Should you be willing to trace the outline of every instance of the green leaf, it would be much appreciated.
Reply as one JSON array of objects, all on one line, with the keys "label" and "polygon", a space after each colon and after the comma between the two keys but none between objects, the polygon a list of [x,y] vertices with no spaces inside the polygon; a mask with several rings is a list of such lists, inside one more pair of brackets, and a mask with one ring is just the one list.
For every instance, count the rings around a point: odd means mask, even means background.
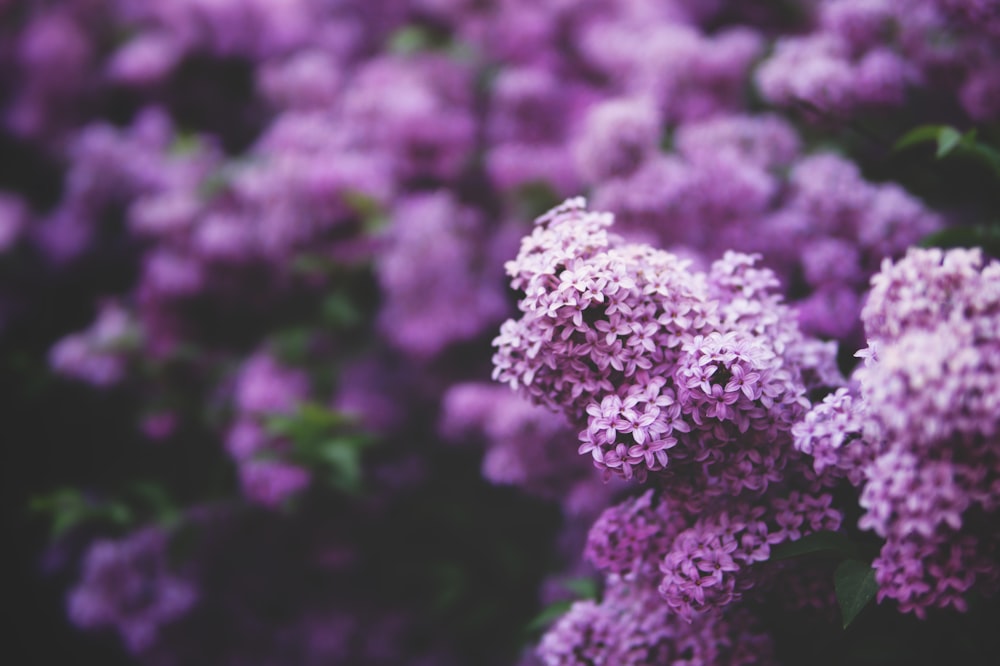
[{"label": "green leaf", "polygon": [[574,593],[579,599],[597,599],[599,594],[599,587],[597,582],[592,578],[584,577],[566,580],[562,582],[562,586],[569,591]]},{"label": "green leaf", "polygon": [[938,125],[924,125],[913,129],[902,136],[893,146],[893,150],[898,151],[919,144],[937,140],[943,127]]},{"label": "green leaf", "polygon": [[821,531],[807,535],[796,541],[781,543],[771,548],[771,554],[769,560],[780,560],[807,555],[818,554],[834,555],[849,558],[857,558],[859,554],[857,545],[841,532],[827,531]]},{"label": "green leaf", "polygon": [[389,39],[389,52],[406,55],[430,48],[432,41],[425,30],[417,26],[406,26],[396,31]]},{"label": "green leaf", "polygon": [[939,159],[944,157],[950,153],[962,140],[962,136],[955,128],[948,126],[940,128],[937,137],[937,146],[936,157]]},{"label": "green leaf", "polygon": [[346,190],[341,193],[341,197],[346,205],[360,216],[366,218],[379,215],[383,213],[382,208],[378,201],[370,195],[360,190]]},{"label": "green leaf", "polygon": [[181,513],[163,486],[153,482],[139,481],[131,484],[128,488],[134,496],[145,504],[156,521],[165,525],[174,525],[180,520]]},{"label": "green leaf", "polygon": [[337,439],[328,441],[319,451],[320,458],[328,468],[328,480],[331,485],[336,488],[352,494],[361,491],[362,470],[360,450],[347,440]]},{"label": "green leaf", "polygon": [[321,315],[325,324],[337,328],[351,328],[361,323],[363,319],[361,312],[346,293],[334,293],[327,297],[321,305]]},{"label": "green leaf", "polygon": [[298,365],[304,362],[308,356],[309,347],[312,341],[313,332],[309,327],[299,326],[282,330],[274,334],[271,341],[272,348],[281,361],[291,365]]},{"label": "green leaf", "polygon": [[96,502],[86,497],[80,490],[73,488],[61,488],[47,495],[31,498],[28,509],[35,513],[46,514],[51,518],[51,536],[54,540],[68,531],[86,522],[101,521],[119,526],[129,526],[135,519],[134,511],[125,503],[113,500]]},{"label": "green leaf", "polygon": [[1000,180],[1000,151],[990,146],[976,141],[971,148],[971,155],[993,170],[996,177]]},{"label": "green leaf", "polygon": [[981,247],[989,256],[1000,257],[1000,223],[990,226],[967,226],[947,228],[924,237],[920,242],[921,247],[934,247],[949,248],[962,247],[966,248]]},{"label": "green leaf", "polygon": [[180,132],[175,137],[168,149],[169,155],[176,157],[181,157],[193,154],[200,150],[201,146],[201,141],[196,134],[189,132]]},{"label": "green leaf", "polygon": [[530,633],[534,633],[546,628],[550,624],[569,610],[574,602],[567,600],[563,600],[554,602],[541,611],[526,627],[526,632]]},{"label": "green leaf", "polygon": [[867,605],[875,598],[878,588],[875,578],[875,571],[868,563],[854,559],[848,559],[841,563],[837,568],[834,575],[834,583],[837,600],[841,610],[843,625],[845,629],[850,625]]}]

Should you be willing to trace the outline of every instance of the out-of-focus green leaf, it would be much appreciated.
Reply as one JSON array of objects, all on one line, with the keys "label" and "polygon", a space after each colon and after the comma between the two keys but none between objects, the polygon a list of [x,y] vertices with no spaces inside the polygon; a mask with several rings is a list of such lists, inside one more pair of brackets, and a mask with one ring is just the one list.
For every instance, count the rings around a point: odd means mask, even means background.
[{"label": "out-of-focus green leaf", "polygon": [[947,155],[958,146],[963,137],[955,128],[947,126],[940,128],[937,137],[937,144],[936,157],[940,159]]},{"label": "out-of-focus green leaf", "polygon": [[332,487],[352,494],[361,491],[363,475],[362,458],[365,450],[375,443],[375,439],[366,433],[353,431],[355,419],[348,415],[315,403],[301,403],[293,414],[271,416],[264,420],[264,428],[271,435],[288,439],[292,446],[292,457],[295,462],[319,471]]},{"label": "out-of-focus green leaf", "polygon": [[168,149],[169,155],[176,157],[186,156],[195,153],[201,149],[202,142],[196,134],[189,132],[182,132],[177,134]]},{"label": "out-of-focus green leaf", "polygon": [[574,602],[567,600],[561,600],[551,604],[541,611],[526,627],[526,632],[533,633],[543,630],[553,622],[567,612]]},{"label": "out-of-focus green leaf", "polygon": [[360,324],[363,320],[362,314],[347,294],[343,293],[333,293],[324,300],[321,306],[321,316],[326,325],[338,328],[349,328]]},{"label": "out-of-focus green leaf", "polygon": [[599,586],[596,580],[589,577],[582,577],[567,580],[562,582],[562,586],[569,591],[574,593],[580,599],[597,599],[599,594]]},{"label": "out-of-focus green leaf", "polygon": [[345,204],[360,216],[365,218],[378,215],[383,213],[382,207],[376,199],[370,195],[360,190],[348,190],[341,193],[341,197]]},{"label": "out-of-focus green leaf", "polygon": [[29,508],[32,512],[48,516],[51,521],[51,538],[58,538],[73,528],[88,522],[103,522],[122,527],[127,526],[135,521],[135,514],[131,507],[118,500],[92,501],[76,488],[61,488],[47,495],[37,496],[30,500]]},{"label": "out-of-focus green leaf", "polygon": [[921,247],[935,247],[948,248],[963,247],[968,248],[981,247],[986,254],[995,257],[1000,257],[1000,222],[991,226],[967,226],[947,228],[929,235],[922,239],[920,243]]},{"label": "out-of-focus green leaf", "polygon": [[152,482],[145,481],[133,482],[129,487],[130,493],[142,502],[157,522],[163,525],[175,525],[180,519],[181,515],[180,511],[162,485]]},{"label": "out-of-focus green leaf", "polygon": [[897,151],[919,144],[937,140],[944,126],[934,125],[922,125],[911,130],[898,139],[892,148]]},{"label": "out-of-focus green leaf", "polygon": [[866,606],[875,598],[878,588],[875,578],[875,571],[868,563],[854,559],[848,559],[841,563],[837,568],[834,575],[835,592],[842,616],[842,626],[846,629],[857,617]]},{"label": "out-of-focus green leaf", "polygon": [[778,544],[771,548],[770,560],[780,560],[807,555],[820,554],[836,556],[843,558],[856,558],[859,554],[857,545],[845,534],[832,531],[821,531],[807,535],[796,541]]},{"label": "out-of-focus green leaf", "polygon": [[398,54],[406,55],[431,48],[432,43],[430,37],[426,30],[418,26],[407,26],[401,28],[390,36],[388,46],[390,52]]}]

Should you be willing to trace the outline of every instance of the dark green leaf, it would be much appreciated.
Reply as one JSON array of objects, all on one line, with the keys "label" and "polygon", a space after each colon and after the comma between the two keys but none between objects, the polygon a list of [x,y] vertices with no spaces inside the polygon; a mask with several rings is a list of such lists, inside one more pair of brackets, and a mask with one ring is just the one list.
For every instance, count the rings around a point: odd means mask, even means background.
[{"label": "dark green leaf", "polygon": [[970,150],[970,154],[984,164],[993,170],[997,178],[1000,179],[1000,152],[994,148],[980,142],[974,144]]},{"label": "dark green leaf", "polygon": [[782,560],[805,555],[818,554],[834,555],[849,558],[855,558],[859,555],[857,546],[843,533],[831,531],[822,531],[807,535],[796,541],[779,544],[771,548],[770,560]]},{"label": "dark green leaf", "polygon": [[585,577],[580,578],[570,579],[562,582],[562,586],[569,591],[573,592],[579,599],[598,599],[599,587],[597,582],[593,578]]},{"label": "dark green leaf", "polygon": [[567,600],[563,600],[552,603],[540,612],[526,627],[527,633],[535,633],[545,628],[569,610],[574,602]]},{"label": "dark green leaf", "polygon": [[924,125],[913,129],[905,134],[894,144],[893,149],[897,151],[918,144],[937,140],[943,126],[935,125]]},{"label": "dark green leaf", "polygon": [[865,607],[875,598],[878,588],[875,578],[875,571],[868,563],[854,559],[848,559],[841,563],[836,570],[834,576],[835,593],[841,610],[843,625],[845,629],[851,624]]},{"label": "dark green leaf", "polygon": [[993,226],[968,226],[947,228],[929,235],[922,239],[920,243],[921,247],[937,247],[946,248],[963,247],[967,248],[980,247],[990,256],[1000,257],[1000,223]]},{"label": "dark green leaf", "polygon": [[959,143],[962,139],[962,135],[954,128],[949,126],[940,127],[937,138],[937,146],[936,157],[940,159],[949,154]]},{"label": "dark green leaf", "polygon": [[324,323],[330,326],[338,328],[347,328],[355,326],[361,323],[363,319],[362,314],[348,296],[342,293],[334,293],[324,300],[321,307],[321,313]]}]

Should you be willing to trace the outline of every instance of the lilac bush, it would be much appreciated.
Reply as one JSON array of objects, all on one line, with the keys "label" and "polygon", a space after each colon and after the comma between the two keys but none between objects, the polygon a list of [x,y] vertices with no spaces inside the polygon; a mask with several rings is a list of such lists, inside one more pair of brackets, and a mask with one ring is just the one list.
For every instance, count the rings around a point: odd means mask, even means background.
[{"label": "lilac bush", "polygon": [[53,639],[32,645],[39,659],[151,664],[521,664],[986,663],[996,649],[996,309],[1000,94],[1000,7],[995,0],[808,1],[650,0],[79,0],[0,3],[0,358],[12,428],[4,467],[16,524],[14,587],[29,597],[19,627],[44,626]]}]

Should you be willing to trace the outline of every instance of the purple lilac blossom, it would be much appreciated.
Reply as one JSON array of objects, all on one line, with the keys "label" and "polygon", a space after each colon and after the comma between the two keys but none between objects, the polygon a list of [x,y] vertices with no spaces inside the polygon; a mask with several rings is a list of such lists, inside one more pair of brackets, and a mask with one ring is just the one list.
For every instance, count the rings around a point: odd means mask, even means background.
[{"label": "purple lilac blossom", "polygon": [[385,298],[379,318],[379,325],[386,339],[415,357],[432,357],[450,344],[473,338],[501,319],[508,309],[499,282],[481,270],[480,247],[488,233],[485,222],[475,209],[460,205],[444,190],[400,199],[385,230],[375,268]]},{"label": "purple lilac blossom", "polygon": [[[582,200],[575,199],[539,218],[533,234],[524,239],[518,259],[506,265],[514,287],[525,293],[519,305],[523,318],[505,322],[496,341],[494,377],[534,400],[587,423],[579,452],[591,455],[597,468],[628,478],[693,466],[713,477],[712,492],[738,493],[742,487],[766,487],[767,480],[746,478],[709,444],[715,439],[762,437],[761,446],[770,449],[775,432],[786,432],[808,406],[800,367],[796,363],[813,344],[800,335],[790,312],[771,291],[778,285],[771,271],[755,268],[753,257],[729,253],[706,275],[687,271],[687,264],[673,255],[641,245],[629,245],[608,231],[612,215],[587,211]],[[821,365],[832,366],[833,347],[827,347]]]},{"label": "purple lilac blossom", "polygon": [[[45,142],[64,137],[65,131],[78,117],[76,109],[80,100],[87,93],[87,84],[92,82],[92,69],[96,57],[91,26],[70,6],[35,13],[16,37],[13,44],[18,84],[12,97],[0,111],[0,121],[6,129],[17,136]],[[92,17],[99,21],[105,12],[99,9],[92,10]]]},{"label": "purple lilac blossom", "polygon": [[805,104],[810,112],[843,117],[867,107],[901,107],[908,99],[910,91],[918,89],[942,96],[957,96],[971,119],[982,122],[997,118],[995,61],[997,56],[997,20],[995,7],[949,0],[906,0],[894,3],[887,0],[828,0],[816,4],[815,29],[807,35],[779,37],[774,51],[756,72],[756,82],[764,97],[774,104],[789,106]]},{"label": "purple lilac blossom", "polygon": [[[807,412],[806,388],[839,383],[832,344],[809,340],[798,331],[793,314],[774,292],[778,284],[772,271],[756,267],[754,257],[729,252],[705,273],[695,272],[675,256],[643,245],[631,245],[609,231],[612,215],[588,211],[582,199],[571,199],[537,219],[534,232],[523,240],[517,259],[506,264],[513,286],[522,292],[521,319],[505,322],[496,341],[494,377],[536,402],[561,412],[582,425],[580,449],[604,475],[650,482],[665,489],[656,505],[671,514],[670,523],[643,513],[653,496],[643,496],[635,510],[624,505],[601,520],[623,522],[630,527],[610,530],[600,521],[588,545],[588,558],[611,574],[658,571],[663,574],[658,591],[671,610],[686,620],[735,601],[753,584],[753,576],[742,571],[768,557],[770,545],[800,538],[807,533],[839,528],[842,518],[822,484],[791,447],[790,428]],[[653,543],[629,544],[644,537],[612,543],[609,536],[634,527]]]},{"label": "purple lilac blossom", "polygon": [[109,300],[101,304],[96,319],[88,329],[62,338],[49,350],[49,363],[54,372],[83,381],[98,387],[109,387],[125,380],[129,353],[140,343],[140,329],[132,316],[121,304]]},{"label": "purple lilac blossom", "polygon": [[638,583],[616,581],[609,584],[602,601],[577,601],[544,636],[538,648],[538,654],[546,666],[584,666],[588,664],[619,664],[626,666],[667,663],[742,664],[775,664],[770,639],[758,630],[750,616],[743,611],[707,615],[690,624],[684,622],[663,606],[655,591]]},{"label": "purple lilac blossom", "polygon": [[282,459],[288,454],[288,443],[266,431],[267,417],[292,414],[301,402],[307,398],[309,390],[308,377],[304,372],[284,366],[267,352],[258,352],[244,362],[236,378],[232,397],[237,415],[226,436],[226,448],[237,464],[241,485],[245,496],[252,502],[273,508],[279,506],[287,499],[303,490],[310,484],[311,476],[308,470]]},{"label": "purple lilac blossom", "polygon": [[911,249],[899,262],[886,261],[875,278],[862,314],[869,346],[857,354],[865,360],[854,373],[854,389],[837,392],[815,407],[794,430],[796,447],[814,456],[816,469],[831,468],[861,487],[860,505],[865,511],[858,524],[886,540],[874,564],[880,599],[894,599],[902,610],[924,617],[931,608],[967,609],[966,594],[975,589],[983,594],[995,593],[1000,577],[995,558],[1000,536],[992,525],[1000,500],[1000,461],[995,446],[1000,408],[994,388],[1000,368],[1000,262],[985,262],[980,250]]},{"label": "purple lilac blossom", "polygon": [[118,540],[98,540],[91,545],[84,559],[81,581],[70,593],[67,601],[69,616],[76,625],[85,628],[114,627],[132,653],[140,653],[154,645],[163,626],[179,619],[195,605],[199,594],[192,582],[169,569],[167,555],[169,535],[159,528],[145,528]]},{"label": "purple lilac blossom", "polygon": [[587,115],[582,133],[575,146],[575,161],[579,172],[586,182],[599,182],[609,178],[628,175],[651,155],[657,151],[662,131],[660,117],[650,99],[614,99],[603,102],[592,108]]},{"label": "purple lilac blossom", "polygon": [[[370,150],[383,154],[393,163],[396,177],[403,181],[419,178],[431,178],[446,182],[457,178],[470,156],[475,140],[476,127],[471,96],[472,72],[468,66],[443,56],[420,54],[408,58],[385,56],[372,59],[356,70],[340,101],[344,122],[349,129],[353,141],[359,142]],[[393,95],[386,95],[385,90],[393,90]]]},{"label": "purple lilac blossom", "polygon": [[594,190],[594,205],[614,212],[628,238],[656,241],[676,251],[699,252],[707,259],[718,256],[723,247],[758,253],[786,284],[805,279],[809,292],[795,305],[801,309],[800,321],[806,332],[844,340],[855,332],[862,291],[883,257],[900,255],[905,248],[941,226],[943,221],[897,185],[866,183],[853,163],[833,154],[799,155],[799,140],[791,126],[773,116],[727,116],[683,124],[674,135],[676,154],[651,156],[627,176],[603,180]]},{"label": "purple lilac blossom", "polygon": [[568,88],[557,80],[556,73],[542,67],[515,67],[506,68],[499,73],[491,91],[492,97],[485,129],[489,145],[485,166],[494,186],[501,191],[509,191],[525,185],[542,182],[560,194],[567,194],[578,187],[579,178],[568,143],[583,121],[582,114],[592,101],[593,94],[584,87],[571,84]]},{"label": "purple lilac blossom", "polygon": [[745,83],[750,66],[763,48],[763,39],[750,28],[728,28],[710,36],[687,24],[664,22],[647,22],[639,24],[595,21],[580,33],[579,48],[585,61],[610,79],[621,82],[621,92],[630,95],[647,95],[653,98],[664,117],[671,122],[681,122],[718,114],[739,108],[744,102]]}]

